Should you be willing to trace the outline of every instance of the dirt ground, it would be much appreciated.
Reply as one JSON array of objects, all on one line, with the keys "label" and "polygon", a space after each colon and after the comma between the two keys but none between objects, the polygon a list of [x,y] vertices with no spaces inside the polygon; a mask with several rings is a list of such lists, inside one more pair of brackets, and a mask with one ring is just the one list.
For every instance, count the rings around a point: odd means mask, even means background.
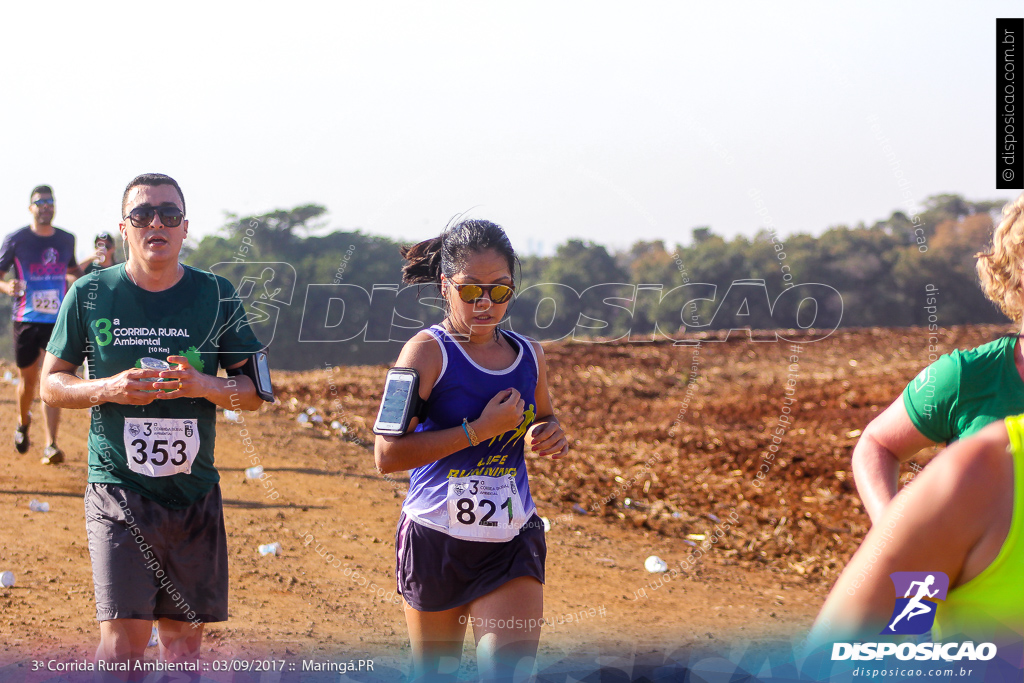
[{"label": "dirt ground", "polygon": [[[664,649],[796,637],[810,625],[830,586],[868,528],[850,473],[850,453],[859,432],[929,362],[925,329],[865,329],[839,332],[814,343],[752,342],[739,336],[695,347],[648,343],[559,343],[545,346],[554,405],[574,445],[570,460],[530,460],[531,487],[541,515],[550,520],[545,598],[542,661],[597,648]],[[300,373],[277,373],[278,403],[235,422],[219,415],[216,460],[222,479],[231,566],[230,621],[208,627],[203,657],[376,658],[377,667],[405,668],[408,646],[402,610],[394,601],[394,531],[408,478],[383,478],[373,467],[370,426],[379,399],[384,367],[338,367]],[[22,456],[7,444],[0,473],[0,569],[14,572],[17,584],[0,590],[0,667],[34,659],[82,660],[94,650],[98,637],[82,507],[86,470],[87,413],[64,411],[60,442],[69,462],[52,468],[39,465],[42,437],[38,403],[31,450]],[[783,410],[787,378],[797,381],[788,428],[761,487],[753,484]],[[942,330],[941,350],[977,346],[1007,330],[988,326]],[[15,426],[14,386],[0,383],[0,435],[8,440]],[[262,483],[245,479],[251,456],[243,453],[241,430],[247,429],[268,476]],[[684,571],[671,582],[643,569],[650,554]],[[260,556],[259,544],[280,542],[281,556]],[[719,528],[721,537],[701,558],[693,554]],[[32,498],[50,503],[49,513],[29,511]]]}]

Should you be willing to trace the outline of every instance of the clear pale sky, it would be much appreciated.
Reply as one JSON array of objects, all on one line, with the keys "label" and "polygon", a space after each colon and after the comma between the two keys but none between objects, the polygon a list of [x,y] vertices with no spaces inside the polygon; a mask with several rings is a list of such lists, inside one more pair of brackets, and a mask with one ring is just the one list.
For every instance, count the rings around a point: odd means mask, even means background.
[{"label": "clear pale sky", "polygon": [[[452,215],[465,211],[504,224],[520,252],[549,252],[568,237],[582,237],[621,249],[639,238],[689,242],[691,228],[705,224],[721,235],[753,234],[762,223],[748,194],[756,188],[780,233],[819,232],[833,224],[871,223],[937,192],[955,192],[973,199],[1011,199],[1017,193],[994,190],[995,17],[1021,15],[1020,2],[681,2],[123,3],[117,11],[101,3],[20,3],[5,6],[0,31],[0,233],[26,225],[28,192],[37,183],[54,185],[58,225],[78,234],[80,256],[97,231],[117,228],[122,188],[137,173],[152,171],[172,174],[185,189],[191,237],[202,238],[224,223],[224,212],[253,213],[315,201],[330,209],[330,226],[412,241],[436,235]],[[894,151],[913,201],[907,206],[882,145]],[[878,141],[867,119],[873,115],[887,142]]]}]

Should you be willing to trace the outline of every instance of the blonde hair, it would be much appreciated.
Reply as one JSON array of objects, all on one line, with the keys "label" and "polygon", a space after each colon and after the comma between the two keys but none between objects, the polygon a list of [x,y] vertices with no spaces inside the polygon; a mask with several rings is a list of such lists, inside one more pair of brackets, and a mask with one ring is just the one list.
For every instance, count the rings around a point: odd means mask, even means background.
[{"label": "blonde hair", "polygon": [[1024,276],[1024,192],[1013,201],[1006,204],[1002,210],[1002,220],[995,229],[990,250],[976,254],[977,260],[976,268],[986,297],[999,306],[1003,313],[1020,325],[1024,316],[1024,304],[1022,300]]}]

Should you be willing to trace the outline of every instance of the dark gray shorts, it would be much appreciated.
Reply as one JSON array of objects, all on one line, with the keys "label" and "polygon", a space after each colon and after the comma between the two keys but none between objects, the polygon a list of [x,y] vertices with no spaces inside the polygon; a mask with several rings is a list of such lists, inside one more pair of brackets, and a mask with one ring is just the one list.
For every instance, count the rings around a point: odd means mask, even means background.
[{"label": "dark gray shorts", "polygon": [[154,620],[164,618],[181,621],[215,622],[228,620],[228,559],[220,489],[218,484],[203,498],[183,510],[169,509],[132,491],[112,484],[89,483],[85,493],[86,527],[94,579],[97,620],[128,619]]},{"label": "dark gray shorts", "polygon": [[397,576],[398,591],[409,605],[418,611],[442,611],[465,605],[518,577],[533,577],[543,584],[545,580],[546,543],[542,520],[535,514],[529,519],[515,538],[502,544],[459,539],[415,522],[402,512],[396,534]]}]

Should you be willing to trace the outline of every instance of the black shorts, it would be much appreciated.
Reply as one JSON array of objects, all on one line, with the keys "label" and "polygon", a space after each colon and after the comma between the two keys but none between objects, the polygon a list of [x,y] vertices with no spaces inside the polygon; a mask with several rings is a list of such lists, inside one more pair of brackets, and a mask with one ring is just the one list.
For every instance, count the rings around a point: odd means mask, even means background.
[{"label": "black shorts", "polygon": [[55,325],[51,323],[41,323],[12,321],[12,326],[16,364],[18,368],[26,368],[31,366],[39,359],[41,350],[45,350]]},{"label": "black shorts", "polygon": [[85,494],[86,527],[93,572],[98,621],[117,619],[171,620],[204,622],[225,621],[228,617],[228,559],[220,489],[218,484],[205,496],[183,510],[169,509],[130,490],[112,484],[88,483]]},{"label": "black shorts", "polygon": [[544,583],[546,547],[542,520],[535,514],[529,519],[515,538],[502,544],[459,539],[417,523],[402,513],[396,534],[397,576],[398,591],[410,606],[419,611],[433,612],[446,610],[465,605],[516,578],[527,576]]}]

